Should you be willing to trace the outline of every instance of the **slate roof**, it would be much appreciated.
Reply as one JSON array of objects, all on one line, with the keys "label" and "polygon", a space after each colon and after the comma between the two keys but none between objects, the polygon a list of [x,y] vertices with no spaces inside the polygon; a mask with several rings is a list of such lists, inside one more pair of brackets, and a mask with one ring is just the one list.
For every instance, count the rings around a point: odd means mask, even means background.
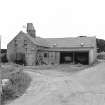
[{"label": "slate roof", "polygon": [[29,34],[25,33],[24,33],[33,43],[39,46],[48,47],[50,47],[48,41],[47,43],[46,39],[40,37],[32,38]]},{"label": "slate roof", "polygon": [[83,46],[84,47],[95,47],[96,45],[95,46],[96,42],[96,37],[76,37],[62,38],[44,38],[36,37],[35,39],[30,36],[31,35],[26,34],[34,44],[45,47],[53,47],[53,46],[61,48],[74,48]]},{"label": "slate roof", "polygon": [[96,47],[96,37],[76,37],[62,38],[43,38],[39,37],[33,38],[28,34],[23,32],[24,31],[20,31],[18,34],[18,35],[21,34],[25,34],[23,35],[27,36],[28,39],[30,39],[30,41],[36,45],[44,47],[53,47],[54,46],[60,48],[77,48],[82,46],[85,47]]},{"label": "slate roof", "polygon": [[30,36],[29,34],[25,33],[22,31],[21,31],[8,43],[7,47],[18,35],[25,35],[33,44],[44,47],[50,47],[48,43],[45,39],[38,37],[35,38],[35,39]]},{"label": "slate roof", "polygon": [[46,39],[50,45],[53,45],[57,47],[63,48],[67,48],[74,47],[72,48],[77,47],[82,47],[80,46],[87,47],[95,47],[96,45],[96,37],[72,37],[70,38],[46,38]]}]

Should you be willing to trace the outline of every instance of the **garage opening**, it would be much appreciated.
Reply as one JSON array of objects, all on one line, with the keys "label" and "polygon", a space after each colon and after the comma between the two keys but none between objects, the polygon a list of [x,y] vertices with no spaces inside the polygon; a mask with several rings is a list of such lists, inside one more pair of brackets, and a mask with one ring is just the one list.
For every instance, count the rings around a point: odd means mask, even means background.
[{"label": "garage opening", "polygon": [[60,64],[66,64],[74,62],[73,61],[73,53],[71,52],[61,52],[60,55]]},{"label": "garage opening", "polygon": [[88,65],[89,63],[89,52],[88,51],[84,52],[83,51],[81,52],[60,52],[60,64],[71,64],[69,63],[78,64],[80,63],[81,64]]},{"label": "garage opening", "polygon": [[89,63],[89,52],[75,52],[74,55],[74,60],[76,64],[80,63],[81,64],[88,65]]}]

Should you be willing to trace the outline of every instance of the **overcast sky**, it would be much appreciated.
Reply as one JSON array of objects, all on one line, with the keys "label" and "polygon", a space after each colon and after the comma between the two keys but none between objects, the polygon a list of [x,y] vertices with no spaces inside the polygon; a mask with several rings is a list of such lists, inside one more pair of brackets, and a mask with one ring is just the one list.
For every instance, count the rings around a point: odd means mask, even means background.
[{"label": "overcast sky", "polygon": [[36,30],[36,34],[41,37],[70,37],[83,35],[92,36],[96,36],[99,38],[105,39],[105,0],[0,0],[0,34],[2,37],[2,48],[6,48],[8,42],[12,40],[21,30],[25,31],[25,28],[22,27],[26,25],[26,23],[31,22],[34,24]]}]

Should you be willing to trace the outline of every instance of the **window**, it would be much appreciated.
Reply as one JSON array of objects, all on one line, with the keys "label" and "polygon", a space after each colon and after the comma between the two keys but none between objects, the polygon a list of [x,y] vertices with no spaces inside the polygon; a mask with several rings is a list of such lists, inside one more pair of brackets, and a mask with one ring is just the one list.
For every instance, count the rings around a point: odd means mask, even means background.
[{"label": "window", "polygon": [[27,40],[24,40],[24,46],[27,46]]},{"label": "window", "polygon": [[45,58],[48,57],[48,53],[44,53],[44,56]]},{"label": "window", "polygon": [[18,44],[17,45],[17,40],[15,38],[14,43],[15,48]]},{"label": "window", "polygon": [[27,53],[27,48],[25,48],[25,53]]}]

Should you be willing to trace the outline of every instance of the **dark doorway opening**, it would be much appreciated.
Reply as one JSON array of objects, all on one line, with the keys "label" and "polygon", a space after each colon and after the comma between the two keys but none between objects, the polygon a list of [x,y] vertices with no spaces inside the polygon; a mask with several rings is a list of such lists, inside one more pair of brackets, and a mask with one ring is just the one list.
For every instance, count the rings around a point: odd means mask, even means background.
[{"label": "dark doorway opening", "polygon": [[74,59],[76,64],[80,63],[81,64],[88,65],[89,63],[89,52],[75,52],[74,56],[75,54],[75,58]]},{"label": "dark doorway opening", "polygon": [[71,52],[61,52],[60,55],[60,64],[66,64],[74,62],[73,61],[73,53]]},{"label": "dark doorway opening", "polygon": [[87,51],[85,52],[81,51],[83,52],[77,51],[79,52],[60,52],[60,64],[69,64],[71,63],[76,64],[80,64],[78,63],[82,64],[87,65],[89,64],[89,52]]}]

